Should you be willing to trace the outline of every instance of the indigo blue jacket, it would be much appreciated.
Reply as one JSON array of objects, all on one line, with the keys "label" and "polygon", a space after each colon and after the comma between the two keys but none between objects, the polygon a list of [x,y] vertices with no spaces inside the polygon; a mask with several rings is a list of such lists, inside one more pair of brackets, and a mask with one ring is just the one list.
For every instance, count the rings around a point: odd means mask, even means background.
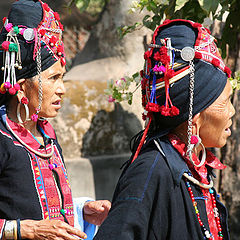
[{"label": "indigo blue jacket", "polygon": [[[183,173],[189,171],[188,167],[178,152],[172,146],[169,142],[166,137],[157,140],[164,154],[160,153],[156,145],[152,142],[146,147],[132,164],[128,163],[125,167],[117,185],[114,195],[111,209],[109,215],[100,228],[94,240],[178,240],[199,240],[205,239],[198,221],[196,215],[195,211],[184,180]],[[202,221],[207,229],[209,230],[204,197],[200,188],[190,182],[195,197]],[[217,200],[217,205],[220,215],[222,229],[225,240],[229,239],[227,223],[227,213],[226,209],[219,200],[215,191],[215,196]]]}]

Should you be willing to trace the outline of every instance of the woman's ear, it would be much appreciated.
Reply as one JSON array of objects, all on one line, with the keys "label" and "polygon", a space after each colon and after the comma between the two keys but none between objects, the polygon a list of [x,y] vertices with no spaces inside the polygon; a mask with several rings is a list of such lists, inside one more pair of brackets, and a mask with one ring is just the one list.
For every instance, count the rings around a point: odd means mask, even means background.
[{"label": "woman's ear", "polygon": [[191,130],[193,130],[193,134],[195,135],[199,135],[199,131],[201,124],[200,113],[198,113],[195,115],[194,116],[192,120],[193,129]]},{"label": "woman's ear", "polygon": [[26,96],[25,95],[26,85],[26,79],[20,79],[20,81],[19,79],[17,83],[20,85],[20,90],[18,92],[17,96],[19,103],[21,101],[22,97]]}]

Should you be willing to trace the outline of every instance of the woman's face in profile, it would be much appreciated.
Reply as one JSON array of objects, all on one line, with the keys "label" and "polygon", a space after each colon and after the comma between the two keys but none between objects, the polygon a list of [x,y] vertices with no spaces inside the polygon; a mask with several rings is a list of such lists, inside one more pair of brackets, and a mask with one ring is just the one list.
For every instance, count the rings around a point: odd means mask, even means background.
[{"label": "woman's face in profile", "polygon": [[[58,112],[61,107],[61,99],[65,92],[65,88],[63,82],[63,76],[65,72],[65,67],[62,67],[60,61],[58,61],[47,69],[41,73],[42,79],[42,84],[43,98],[42,103],[41,110],[38,117],[51,118],[57,116]],[[38,79],[37,75],[33,80],[29,80],[25,82],[26,86],[25,91],[24,91],[26,96],[29,100],[29,109],[31,114],[35,113],[39,103],[38,96],[39,86]]]},{"label": "woman's face in profile", "polygon": [[231,134],[230,126],[233,124],[231,119],[235,113],[235,110],[231,102],[232,91],[232,87],[230,81],[228,80],[223,92],[221,94],[208,108],[201,112],[199,120],[200,124],[199,130],[199,134],[202,140],[203,145],[206,147],[215,147],[219,148],[223,147],[226,143],[227,139]]}]

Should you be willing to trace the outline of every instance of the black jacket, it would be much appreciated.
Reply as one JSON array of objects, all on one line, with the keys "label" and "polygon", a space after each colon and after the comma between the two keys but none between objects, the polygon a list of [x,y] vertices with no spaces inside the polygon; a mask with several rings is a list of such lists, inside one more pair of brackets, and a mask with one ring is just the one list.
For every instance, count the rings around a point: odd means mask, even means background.
[{"label": "black jacket", "polygon": [[[117,185],[114,195],[111,210],[108,217],[101,226],[97,234],[94,239],[97,240],[126,240],[130,239],[141,240],[196,240],[205,239],[200,227],[197,217],[182,174],[189,171],[188,167],[180,155],[172,146],[165,137],[158,141],[165,155],[161,154],[153,143],[148,146],[132,164],[128,163],[123,172]],[[198,186],[191,184],[193,193],[198,205],[200,216],[206,228],[209,229],[204,199],[201,191]],[[220,214],[221,224],[225,240],[229,239],[226,220],[227,214],[225,207],[221,204],[216,196],[218,209]]]}]

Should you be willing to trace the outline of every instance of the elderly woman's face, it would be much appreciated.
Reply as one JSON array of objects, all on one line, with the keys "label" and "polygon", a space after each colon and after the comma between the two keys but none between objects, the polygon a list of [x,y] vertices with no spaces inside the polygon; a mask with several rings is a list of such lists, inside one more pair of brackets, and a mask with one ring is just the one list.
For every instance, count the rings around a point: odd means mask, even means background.
[{"label": "elderly woman's face", "polygon": [[[46,70],[42,72],[42,82],[43,98],[42,103],[41,110],[39,114],[39,117],[51,118],[56,116],[58,112],[61,107],[61,98],[65,92],[65,88],[63,82],[63,76],[65,72],[65,67],[62,67],[60,61],[58,61]],[[25,82],[26,86],[24,91],[26,96],[29,100],[29,109],[31,114],[35,113],[39,103],[38,96],[38,77],[35,77],[33,81],[31,80]]]},{"label": "elderly woman's face", "polygon": [[201,111],[199,119],[200,125],[199,130],[199,134],[202,140],[203,145],[206,147],[219,147],[217,148],[223,147],[226,143],[227,139],[231,134],[230,126],[233,124],[231,119],[235,113],[235,110],[231,102],[232,88],[230,82],[228,81],[221,95],[217,98],[215,102],[202,112]]}]

